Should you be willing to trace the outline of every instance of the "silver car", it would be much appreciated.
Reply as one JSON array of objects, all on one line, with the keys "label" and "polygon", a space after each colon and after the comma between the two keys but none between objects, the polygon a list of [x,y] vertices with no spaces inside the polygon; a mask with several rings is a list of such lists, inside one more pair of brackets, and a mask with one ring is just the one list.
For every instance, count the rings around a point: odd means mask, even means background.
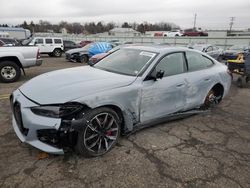
[{"label": "silver car", "polygon": [[85,66],[60,70],[44,74],[34,78],[23,85],[11,94],[11,103],[13,114],[13,127],[20,140],[48,153],[62,154],[68,149],[74,148],[79,153],[85,156],[100,156],[111,150],[116,143],[120,135],[129,133],[134,130],[166,120],[192,113],[196,113],[219,103],[228,92],[231,84],[231,78],[225,66],[203,53],[186,48],[182,48],[159,46],[132,46],[120,49],[101,60],[93,66]]},{"label": "silver car", "polygon": [[188,46],[189,48],[197,50],[203,52],[207,53],[209,55],[215,59],[220,62],[223,60],[223,50],[217,46],[216,45],[204,44],[196,44],[194,45],[190,45]]}]

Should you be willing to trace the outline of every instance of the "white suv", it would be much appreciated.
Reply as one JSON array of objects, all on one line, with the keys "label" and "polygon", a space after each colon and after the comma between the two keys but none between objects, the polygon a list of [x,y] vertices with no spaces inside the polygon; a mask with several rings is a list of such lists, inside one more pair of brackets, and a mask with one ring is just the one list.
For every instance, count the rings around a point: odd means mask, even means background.
[{"label": "white suv", "polygon": [[34,37],[29,44],[29,45],[33,45],[38,46],[39,50],[41,54],[48,54],[49,56],[60,57],[61,57],[62,53],[64,49],[63,42],[62,38],[46,37]]}]

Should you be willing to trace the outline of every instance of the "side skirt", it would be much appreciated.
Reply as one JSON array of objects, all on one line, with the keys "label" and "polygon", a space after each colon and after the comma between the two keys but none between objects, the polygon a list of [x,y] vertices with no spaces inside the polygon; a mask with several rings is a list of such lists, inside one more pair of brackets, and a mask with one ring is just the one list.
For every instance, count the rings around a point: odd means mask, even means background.
[{"label": "side skirt", "polygon": [[181,112],[177,112],[163,117],[154,119],[146,122],[142,123],[135,124],[133,130],[130,132],[124,133],[124,135],[128,136],[142,129],[143,129],[162,123],[164,123],[176,120],[181,119],[194,115],[198,114],[202,114],[210,112],[210,110],[203,110],[197,109],[194,109],[190,110]]}]

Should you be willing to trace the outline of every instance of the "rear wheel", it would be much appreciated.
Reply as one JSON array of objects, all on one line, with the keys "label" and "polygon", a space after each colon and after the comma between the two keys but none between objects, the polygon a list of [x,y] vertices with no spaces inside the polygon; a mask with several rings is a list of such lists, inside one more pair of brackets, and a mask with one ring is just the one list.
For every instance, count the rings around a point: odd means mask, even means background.
[{"label": "rear wheel", "polygon": [[217,94],[217,96],[214,90],[212,88],[208,93],[205,99],[204,103],[202,107],[202,109],[208,109],[216,106],[221,101],[222,97],[222,95]]},{"label": "rear wheel", "polygon": [[20,78],[21,74],[21,70],[20,68],[15,62],[11,61],[2,61],[4,62],[0,62],[0,81],[7,83],[15,82],[16,81]]},{"label": "rear wheel", "polygon": [[62,53],[63,52],[59,49],[54,49],[53,54],[54,57],[61,57]]},{"label": "rear wheel", "polygon": [[82,116],[88,121],[89,121],[88,125],[83,125],[83,130],[80,131],[78,135],[76,147],[75,147],[77,152],[87,157],[93,157],[100,156],[106,153],[111,150],[116,143],[119,138],[120,134],[120,130],[121,124],[119,118],[119,117],[115,111],[109,108],[103,107],[89,111],[86,115]]}]

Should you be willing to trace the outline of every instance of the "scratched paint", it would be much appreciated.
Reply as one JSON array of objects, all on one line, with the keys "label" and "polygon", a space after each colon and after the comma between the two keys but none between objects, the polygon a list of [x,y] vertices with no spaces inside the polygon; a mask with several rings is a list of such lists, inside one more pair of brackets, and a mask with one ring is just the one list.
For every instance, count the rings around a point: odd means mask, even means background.
[{"label": "scratched paint", "polygon": [[14,128],[18,136],[21,140],[30,144],[46,152],[62,154],[63,150],[41,143],[37,138],[36,134],[36,129],[46,129],[50,128],[59,129],[61,118],[42,117],[32,114],[30,107],[38,106],[40,104],[46,105],[51,104],[61,104],[74,101],[85,105],[92,109],[109,105],[115,106],[120,109],[123,114],[125,130],[133,131],[134,126],[163,117],[176,112],[179,112],[199,107],[204,101],[204,98],[212,87],[216,84],[220,84],[224,89],[224,96],[228,93],[231,82],[231,78],[227,71],[227,67],[215,61],[213,66],[202,70],[190,72],[186,72],[177,75],[167,76],[161,79],[148,79],[150,74],[157,64],[159,59],[171,53],[191,51],[185,48],[131,47],[131,48],[139,50],[158,53],[158,57],[154,59],[141,76],[128,76],[85,66],[52,72],[41,75],[29,81],[14,92],[14,101],[21,103],[21,111],[25,121],[23,126],[29,128],[29,132],[26,138],[18,130],[15,120],[13,123]]}]

